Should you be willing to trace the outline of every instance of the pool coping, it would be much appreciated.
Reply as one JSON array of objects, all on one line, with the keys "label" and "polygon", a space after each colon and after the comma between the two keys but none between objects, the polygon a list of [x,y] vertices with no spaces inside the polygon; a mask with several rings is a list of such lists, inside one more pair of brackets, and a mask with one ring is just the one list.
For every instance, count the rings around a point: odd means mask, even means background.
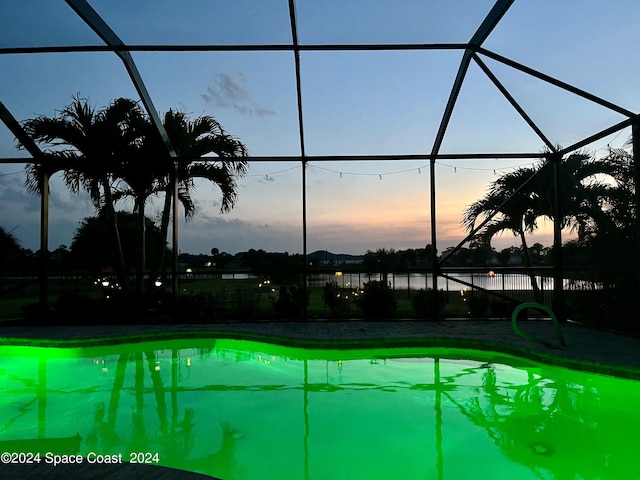
[{"label": "pool coping", "polygon": [[522,357],[535,361],[583,371],[640,380],[640,340],[615,333],[598,331],[577,325],[562,325],[568,345],[561,347],[549,322],[524,322],[522,326],[546,344],[538,343],[518,336],[507,322],[485,321],[429,322],[404,321],[380,322],[347,321],[342,322],[325,321],[321,322],[258,322],[248,323],[148,325],[119,325],[95,327],[44,327],[35,329],[24,327],[0,327],[0,345],[55,347],[75,348],[160,340],[203,338],[243,339],[292,347],[335,350],[406,347],[448,347],[462,349],[489,350]]}]

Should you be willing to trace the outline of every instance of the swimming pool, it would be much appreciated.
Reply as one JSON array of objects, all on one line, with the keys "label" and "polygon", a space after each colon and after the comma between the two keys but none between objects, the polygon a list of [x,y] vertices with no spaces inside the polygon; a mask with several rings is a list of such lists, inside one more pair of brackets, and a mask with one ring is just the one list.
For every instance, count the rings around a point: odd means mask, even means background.
[{"label": "swimming pool", "polygon": [[476,350],[432,348],[403,348],[340,350],[302,349],[242,340],[190,339],[107,345],[82,348],[0,346],[0,450],[62,455],[80,454],[82,462],[113,460],[139,461],[199,472],[225,479],[540,479],[631,479],[640,477],[640,456],[636,450],[640,431],[640,382],[545,365],[509,355]]}]

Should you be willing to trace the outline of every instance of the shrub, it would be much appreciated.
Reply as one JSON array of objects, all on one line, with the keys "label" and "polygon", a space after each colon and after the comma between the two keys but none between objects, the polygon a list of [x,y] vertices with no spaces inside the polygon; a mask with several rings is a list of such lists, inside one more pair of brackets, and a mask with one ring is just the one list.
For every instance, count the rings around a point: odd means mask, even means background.
[{"label": "shrub", "polygon": [[394,315],[396,310],[397,304],[393,291],[388,284],[380,281],[371,281],[364,284],[364,288],[362,292],[356,300],[356,305],[363,310],[364,316],[370,318],[379,318],[390,317]]},{"label": "shrub", "polygon": [[447,293],[441,290],[436,292],[431,289],[421,289],[411,297],[411,303],[414,309],[417,318],[422,319],[434,320],[438,318],[438,315],[442,313],[447,299]]},{"label": "shrub", "polygon": [[489,304],[489,300],[486,294],[482,292],[471,290],[465,290],[463,293],[463,299],[469,309],[469,313],[472,318],[480,318],[486,316],[488,310]]},{"label": "shrub", "polygon": [[514,301],[500,300],[493,300],[489,302],[489,311],[492,316],[498,318],[503,318],[510,319],[512,314],[518,303]]},{"label": "shrub", "polygon": [[260,299],[260,291],[254,288],[241,288],[239,285],[230,295],[230,301],[232,312],[235,315],[240,318],[250,318],[256,315]]},{"label": "shrub", "polygon": [[274,300],[272,302],[277,315],[282,318],[302,318],[304,314],[304,310],[309,301],[309,291],[295,285],[288,286],[283,284],[280,288],[278,297]]},{"label": "shrub", "polygon": [[90,295],[71,292],[61,294],[50,310],[53,321],[63,324],[75,325],[102,324],[106,323],[115,324],[142,323],[155,323],[168,321],[169,307],[171,303],[168,293],[159,291],[150,293],[140,296],[114,289],[101,297],[97,298]]},{"label": "shrub", "polygon": [[184,292],[178,298],[178,302],[176,307],[176,311],[179,315],[182,321],[203,321],[218,318],[223,310],[223,303],[224,293],[198,291],[196,292]]},{"label": "shrub", "polygon": [[322,297],[326,306],[330,309],[331,316],[336,317],[347,313],[348,309],[348,298],[344,289],[339,288],[336,281],[326,283],[323,289]]}]

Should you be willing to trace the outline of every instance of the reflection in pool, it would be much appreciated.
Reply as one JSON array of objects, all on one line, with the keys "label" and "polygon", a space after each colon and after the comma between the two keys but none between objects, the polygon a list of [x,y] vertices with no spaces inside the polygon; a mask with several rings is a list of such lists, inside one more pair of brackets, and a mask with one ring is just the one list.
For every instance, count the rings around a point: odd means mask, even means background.
[{"label": "reflection in pool", "polygon": [[158,452],[161,465],[209,474],[226,480],[235,479],[624,479],[639,478],[640,382],[558,368],[502,354],[475,350],[409,348],[354,350],[307,350],[239,340],[202,339],[150,342],[81,348],[0,347],[0,450],[26,450],[111,454],[122,454],[126,461],[131,452]]}]

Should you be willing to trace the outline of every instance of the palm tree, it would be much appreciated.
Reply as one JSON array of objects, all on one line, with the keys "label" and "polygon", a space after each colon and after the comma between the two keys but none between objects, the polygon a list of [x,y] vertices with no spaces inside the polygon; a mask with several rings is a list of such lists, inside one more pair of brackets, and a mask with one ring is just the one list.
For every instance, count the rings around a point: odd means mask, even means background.
[{"label": "palm tree", "polygon": [[121,285],[126,288],[125,265],[120,241],[112,191],[112,185],[122,171],[122,158],[129,154],[132,145],[136,143],[128,126],[128,121],[138,110],[137,102],[122,98],[116,99],[105,108],[99,111],[92,107],[88,99],[75,95],[72,99],[72,103],[61,110],[53,118],[42,115],[24,122],[25,131],[37,142],[46,145],[47,162],[43,164],[29,164],[26,169],[26,188],[33,193],[42,194],[44,186],[41,179],[43,170],[50,174],[64,169],[64,182],[72,192],[78,192],[81,188],[87,190],[96,209],[100,211],[104,209],[107,219],[107,228],[111,227],[113,238],[118,250],[118,261],[117,270]]},{"label": "palm tree", "polygon": [[[195,204],[192,196],[195,189],[194,179],[199,178],[206,179],[221,190],[222,196],[220,212],[225,213],[232,209],[237,199],[237,190],[236,177],[241,177],[246,174],[248,167],[247,157],[249,152],[243,143],[226,132],[215,118],[205,115],[191,120],[182,112],[170,110],[165,114],[163,124],[168,136],[177,154],[175,165],[169,165],[161,182],[157,184],[158,191],[164,191],[164,205],[161,220],[162,239],[167,237],[170,215],[174,192],[174,181],[178,182],[178,196],[184,208],[186,221],[192,220],[195,214]],[[164,261],[164,251],[155,267],[158,272]],[[201,158],[214,153],[218,157],[209,157],[206,162]]]},{"label": "palm tree", "polygon": [[[543,162],[531,167],[522,167],[503,175],[492,183],[486,196],[475,202],[465,211],[462,224],[469,231],[473,231],[480,221],[486,222],[477,235],[487,242],[495,235],[508,230],[520,238],[526,266],[530,268],[532,264],[525,235],[536,230],[538,219],[544,217],[560,222],[561,228],[576,232],[581,240],[598,220],[603,217],[602,207],[612,195],[612,187],[602,176],[612,178],[613,168],[605,162],[598,162],[585,153],[579,152],[568,156],[560,161],[559,176],[557,180],[559,191],[556,196],[554,172],[550,162]],[[534,275],[530,275],[535,298],[539,301],[540,293]]]},{"label": "palm tree", "polygon": [[[470,205],[464,214],[462,224],[469,231],[473,231],[480,220],[486,222],[477,235],[482,241],[489,244],[491,239],[496,235],[508,230],[520,238],[524,255],[526,267],[532,267],[526,239],[526,233],[530,233],[537,228],[537,218],[542,215],[536,196],[536,188],[530,184],[535,183],[533,177],[537,172],[534,167],[521,167],[500,177],[492,183],[486,196]],[[535,276],[530,273],[531,283],[536,301],[540,301],[541,297]]]},{"label": "palm tree", "polygon": [[[142,140],[135,146],[135,153],[128,157],[122,169],[121,178],[129,187],[116,192],[116,200],[126,196],[134,198],[134,209],[139,215],[139,239],[138,274],[136,278],[136,291],[142,292],[142,276],[145,266],[144,208],[147,199],[153,194],[164,193],[164,204],[161,217],[162,238],[166,241],[174,192],[174,181],[178,182],[178,198],[184,207],[186,220],[192,220],[195,214],[195,203],[193,199],[196,178],[203,178],[220,188],[222,193],[221,214],[230,211],[235,204],[237,197],[237,186],[235,178],[246,174],[248,164],[245,159],[248,153],[246,147],[237,139],[227,134],[217,120],[210,116],[202,116],[192,121],[182,112],[170,110],[164,116],[163,125],[177,154],[175,162],[167,155],[165,146],[156,129],[146,116],[132,115],[129,119],[131,129],[139,134],[135,137]],[[164,264],[164,251],[153,264],[153,272],[149,279],[153,281]],[[205,161],[201,158],[210,154],[218,155]]]},{"label": "palm tree", "polygon": [[636,187],[634,177],[635,160],[634,155],[623,148],[609,150],[608,154],[600,161],[606,169],[609,180],[607,193],[603,207],[607,217],[611,221],[610,225],[599,225],[601,231],[605,231],[603,227],[612,227],[613,232],[626,236],[631,242],[638,233],[634,231],[637,219]]},{"label": "palm tree", "polygon": [[[640,283],[638,260],[640,256],[640,226],[638,222],[634,155],[624,148],[610,149],[606,156],[598,161],[606,175],[601,187],[602,193],[598,198],[599,203],[592,220],[587,224],[583,234],[575,244],[581,248],[588,264],[597,271],[599,279],[608,285],[615,285],[615,308],[624,309],[633,312],[637,310],[637,294]],[[613,312],[612,317],[620,316]]]},{"label": "palm tree", "polygon": [[131,140],[125,153],[119,173],[119,179],[126,183],[126,188],[116,191],[114,197],[115,201],[128,195],[134,199],[134,211],[137,215],[138,240],[136,278],[136,294],[142,294],[143,286],[143,279],[146,266],[146,223],[145,206],[149,197],[156,192],[160,181],[164,176],[170,165],[166,150],[158,132],[145,114],[139,109],[134,109],[127,119],[127,128],[130,133]]},{"label": "palm tree", "polygon": [[[559,193],[557,197],[561,228],[577,233],[579,240],[583,240],[585,236],[595,223],[603,223],[603,209],[614,193],[612,182],[615,172],[612,164],[594,159],[584,152],[579,152],[568,156],[560,161],[558,183]],[[557,216],[554,209],[555,199],[553,169],[547,168],[540,172],[534,185],[536,190],[534,194],[538,201],[541,214],[551,219]]]}]

